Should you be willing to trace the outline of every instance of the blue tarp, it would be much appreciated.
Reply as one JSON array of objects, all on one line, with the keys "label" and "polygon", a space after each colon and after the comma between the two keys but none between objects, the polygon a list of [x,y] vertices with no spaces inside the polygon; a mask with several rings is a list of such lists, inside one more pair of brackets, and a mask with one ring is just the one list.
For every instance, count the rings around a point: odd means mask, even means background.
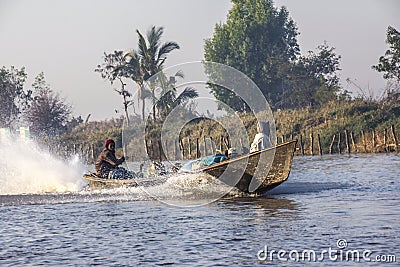
[{"label": "blue tarp", "polygon": [[225,155],[221,154],[215,154],[217,155],[212,155],[208,156],[195,160],[190,161],[186,163],[185,163],[181,169],[183,171],[191,171],[199,169],[203,167],[206,167],[220,162],[228,158]]}]

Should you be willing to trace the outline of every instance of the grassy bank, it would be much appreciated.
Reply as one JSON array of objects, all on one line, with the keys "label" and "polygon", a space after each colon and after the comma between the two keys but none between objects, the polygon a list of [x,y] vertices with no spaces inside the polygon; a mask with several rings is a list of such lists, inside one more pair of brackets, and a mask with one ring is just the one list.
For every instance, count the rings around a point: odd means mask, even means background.
[{"label": "grassy bank", "polygon": [[[319,109],[304,108],[299,110],[291,110],[277,111],[274,115],[276,121],[278,141],[285,140],[291,137],[303,140],[306,154],[311,154],[310,150],[311,144],[311,133],[317,140],[318,134],[320,137],[322,153],[329,153],[331,148],[333,153],[346,150],[346,137],[345,132],[347,132],[347,138],[353,152],[382,152],[393,149],[394,141],[393,134],[391,130],[393,124],[398,141],[399,139],[396,130],[400,128],[400,103],[392,102],[378,102],[374,101],[354,100],[356,101],[335,102],[331,102],[327,105]],[[340,137],[340,145],[337,144]],[[317,144],[313,145],[317,148]]]},{"label": "grassy bank", "polygon": [[[319,143],[323,154],[331,153],[347,152],[347,145],[349,145],[352,152],[380,152],[391,151],[395,150],[392,125],[396,133],[397,140],[399,140],[400,124],[400,103],[396,101],[376,101],[354,100],[353,101],[331,102],[322,108],[314,109],[309,107],[295,110],[279,110],[274,113],[278,143],[292,139],[302,140],[304,154],[311,154],[311,136],[315,137],[313,154],[319,154]],[[197,120],[186,126],[180,132],[179,140],[174,141],[171,137],[166,138],[171,142],[162,145],[168,147],[166,152],[169,158],[182,158],[182,147],[185,152],[185,158],[196,158],[196,145],[202,153],[210,152],[220,148],[224,149],[228,146],[241,147],[239,138],[232,138],[240,134],[234,130],[230,137],[220,123],[210,120]],[[58,139],[57,149],[66,155],[73,153],[81,154],[84,159],[90,162],[101,152],[105,138],[113,138],[117,143],[117,147],[122,147],[123,118],[102,121],[83,123],[77,126],[69,133]],[[124,140],[125,147],[131,155],[126,155],[135,161],[135,154],[143,154],[145,147],[143,135],[145,125],[139,120],[135,120],[132,129],[124,131],[129,133],[130,138]],[[147,131],[148,138],[146,143],[148,150],[155,151],[152,157],[156,159],[160,157],[158,145],[160,125],[152,125]],[[245,115],[240,117],[249,133],[250,143],[256,132],[256,121],[253,116]],[[228,118],[223,124],[229,125],[231,123]],[[206,151],[204,147],[204,138],[206,138]],[[298,146],[298,154],[301,147],[299,141]],[[121,148],[118,153],[122,154]]]}]

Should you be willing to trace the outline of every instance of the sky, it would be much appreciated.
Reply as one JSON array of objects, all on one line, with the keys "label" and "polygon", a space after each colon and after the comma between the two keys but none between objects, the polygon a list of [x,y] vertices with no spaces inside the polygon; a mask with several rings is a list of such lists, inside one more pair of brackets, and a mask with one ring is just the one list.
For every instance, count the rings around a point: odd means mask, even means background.
[{"label": "sky", "polygon": [[[166,62],[166,67],[182,63],[202,60],[204,39],[211,37],[216,23],[225,22],[227,14],[232,5],[229,0],[116,0],[112,1],[98,0],[34,0],[0,0],[0,67],[25,67],[28,74],[27,87],[31,85],[36,75],[43,72],[52,89],[60,94],[73,108],[74,116],[81,115],[84,119],[90,113],[92,121],[122,116],[122,99],[113,89],[118,87],[102,80],[99,74],[94,72],[97,65],[102,63],[103,52],[111,53],[115,50],[128,50],[137,47],[136,28],[144,33],[153,25],[165,27],[163,41],[176,41],[182,48],[171,53]],[[385,84],[381,74],[371,69],[388,47],[385,41],[388,24],[400,30],[400,0],[301,0],[274,0],[277,7],[286,6],[290,15],[296,23],[300,34],[298,38],[302,55],[326,41],[328,45],[336,48],[336,53],[342,57],[340,74],[343,87],[351,91],[356,95],[361,91],[345,81],[349,78],[367,93],[378,98],[384,90]],[[132,91],[136,88],[133,83],[128,85],[128,89]]]}]

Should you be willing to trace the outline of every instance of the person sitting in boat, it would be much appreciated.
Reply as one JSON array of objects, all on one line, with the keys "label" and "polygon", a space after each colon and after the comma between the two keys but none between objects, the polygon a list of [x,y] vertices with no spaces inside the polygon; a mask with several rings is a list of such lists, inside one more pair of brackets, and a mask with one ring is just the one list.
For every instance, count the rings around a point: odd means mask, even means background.
[{"label": "person sitting in boat", "polygon": [[253,143],[251,145],[250,149],[250,153],[271,147],[270,134],[270,123],[268,122],[259,122],[257,126],[257,130],[258,132],[255,136]]},{"label": "person sitting in boat", "polygon": [[125,161],[125,157],[117,158],[115,154],[115,141],[111,139],[107,139],[105,143],[105,147],[97,159],[95,163],[95,167],[96,175],[99,177],[113,179],[123,179],[132,178],[132,174],[128,171],[121,167],[117,167]]}]

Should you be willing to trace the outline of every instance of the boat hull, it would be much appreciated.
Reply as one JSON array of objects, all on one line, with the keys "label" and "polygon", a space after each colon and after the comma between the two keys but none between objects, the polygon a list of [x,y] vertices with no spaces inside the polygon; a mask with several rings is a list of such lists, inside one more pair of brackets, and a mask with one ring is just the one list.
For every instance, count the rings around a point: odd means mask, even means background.
[{"label": "boat hull", "polygon": [[139,185],[132,179],[109,179],[97,177],[95,174],[85,174],[84,176],[83,174],[83,179],[87,182],[90,188],[95,190],[98,189],[109,189],[121,187],[135,187]]},{"label": "boat hull", "polygon": [[220,179],[226,170],[233,174],[244,172],[239,179],[234,179],[230,182],[229,177],[223,179],[224,182],[239,189],[241,191],[248,193],[262,194],[274,188],[287,180],[289,175],[297,141],[298,140],[294,140],[275,146],[277,147],[262,150],[224,162],[213,165],[204,169],[202,171]]},{"label": "boat hull", "polygon": [[[198,171],[204,172],[219,179],[230,186],[238,188],[241,192],[250,193],[263,194],[284,182],[288,179],[295,150],[297,140],[293,140],[276,146],[276,147],[262,150],[209,166]],[[124,187],[149,186],[162,183],[166,181],[166,177],[156,179],[154,178],[146,180],[141,179],[136,182],[135,179],[110,179],[100,178],[93,174],[85,174],[83,177],[91,189],[106,189]],[[230,179],[236,175],[237,179]]]}]

